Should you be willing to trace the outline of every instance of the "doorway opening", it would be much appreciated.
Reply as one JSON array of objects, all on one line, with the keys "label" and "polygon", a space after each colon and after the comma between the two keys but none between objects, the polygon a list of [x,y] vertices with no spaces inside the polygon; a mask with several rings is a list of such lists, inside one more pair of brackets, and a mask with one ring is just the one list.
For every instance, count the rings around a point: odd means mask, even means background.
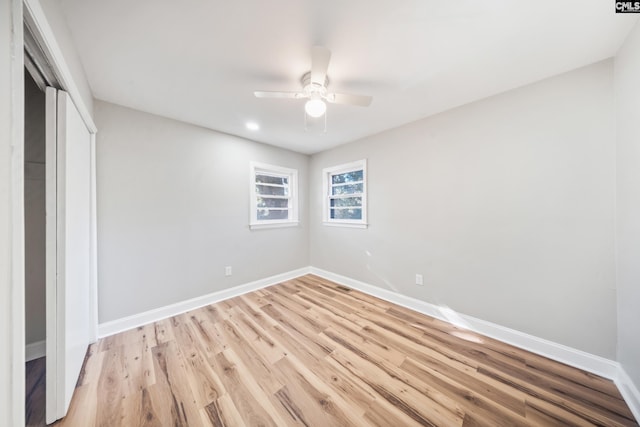
[{"label": "doorway opening", "polygon": [[25,278],[25,301],[26,411],[26,426],[45,425],[45,377],[46,319],[46,216],[45,206],[46,198],[45,172],[46,168],[45,143],[45,93],[37,84],[29,71],[25,67],[24,121],[25,125],[24,156]]},{"label": "doorway opening", "polygon": [[25,24],[24,29],[24,210],[25,238],[25,344],[26,373],[25,384],[25,416],[26,426],[46,426],[45,418],[46,398],[46,344],[47,328],[46,290],[47,246],[46,211],[47,190],[46,183],[47,162],[46,147],[46,87],[60,87],[45,56],[29,28]]}]

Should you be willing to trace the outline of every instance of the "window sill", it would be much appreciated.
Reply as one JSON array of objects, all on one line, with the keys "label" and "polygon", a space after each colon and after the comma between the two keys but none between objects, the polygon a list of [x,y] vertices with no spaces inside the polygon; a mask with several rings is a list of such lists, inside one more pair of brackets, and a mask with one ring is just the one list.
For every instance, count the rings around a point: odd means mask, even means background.
[{"label": "window sill", "polygon": [[285,222],[265,223],[254,223],[248,225],[251,230],[260,229],[282,228],[291,227],[295,227],[299,225],[299,221],[289,221]]},{"label": "window sill", "polygon": [[328,226],[337,227],[356,228],[365,229],[369,226],[368,225],[367,223],[358,223],[336,222],[331,222],[325,221],[324,220],[323,225]]}]

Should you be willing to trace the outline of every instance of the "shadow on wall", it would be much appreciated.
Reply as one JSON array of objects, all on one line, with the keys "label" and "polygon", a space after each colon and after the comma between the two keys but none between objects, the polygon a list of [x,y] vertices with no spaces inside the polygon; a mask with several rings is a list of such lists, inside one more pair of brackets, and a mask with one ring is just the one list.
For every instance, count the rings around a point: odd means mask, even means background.
[{"label": "shadow on wall", "polygon": [[[431,305],[439,312],[436,316],[447,321],[457,327],[467,330],[471,330],[471,326],[458,312],[443,304],[439,304],[437,301]],[[365,250],[364,252],[367,257],[366,269],[374,276],[382,282],[390,290],[398,294],[402,294],[399,290],[390,280],[374,270],[373,263],[369,261],[373,256],[369,250]],[[454,335],[461,337],[460,338],[475,342],[483,342],[480,338],[473,334],[458,332]]]}]

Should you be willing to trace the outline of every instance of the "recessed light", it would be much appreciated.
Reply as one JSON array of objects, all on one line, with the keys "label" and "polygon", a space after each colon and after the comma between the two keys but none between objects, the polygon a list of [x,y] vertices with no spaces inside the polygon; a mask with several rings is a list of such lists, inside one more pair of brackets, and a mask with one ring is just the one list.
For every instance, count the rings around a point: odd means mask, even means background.
[{"label": "recessed light", "polygon": [[259,130],[260,128],[259,124],[255,122],[247,122],[245,125],[248,130],[255,131]]}]

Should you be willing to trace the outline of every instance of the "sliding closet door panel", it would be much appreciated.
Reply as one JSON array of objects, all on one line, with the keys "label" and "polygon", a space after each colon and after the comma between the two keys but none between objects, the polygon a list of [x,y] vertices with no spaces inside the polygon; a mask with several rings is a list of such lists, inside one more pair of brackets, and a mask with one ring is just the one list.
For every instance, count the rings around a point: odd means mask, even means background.
[{"label": "sliding closet door panel", "polygon": [[92,339],[91,287],[91,136],[80,115],[66,92],[58,91],[57,108],[58,127],[57,132],[57,193],[58,239],[57,243],[58,267],[57,281],[58,371],[58,418],[66,413],[82,366],[86,351]]}]

